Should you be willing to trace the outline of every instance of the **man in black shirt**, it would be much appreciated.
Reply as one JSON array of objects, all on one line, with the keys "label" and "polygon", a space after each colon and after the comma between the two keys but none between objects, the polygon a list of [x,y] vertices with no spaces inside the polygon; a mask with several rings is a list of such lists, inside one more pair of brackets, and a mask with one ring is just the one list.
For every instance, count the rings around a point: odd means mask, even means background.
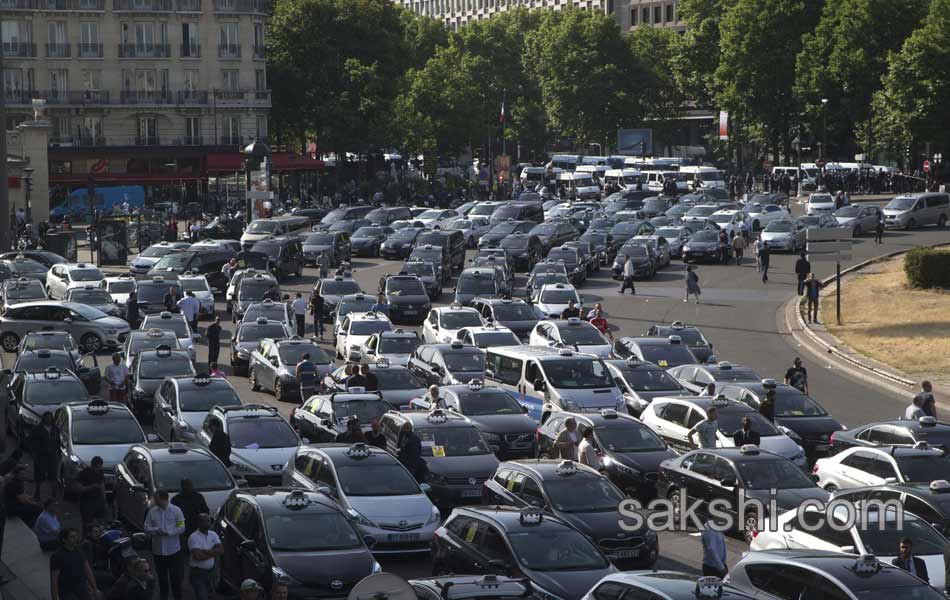
[{"label": "man in black shirt", "polygon": [[580,318],[580,310],[576,306],[574,300],[570,300],[568,307],[563,310],[561,316],[561,320],[566,320],[572,318]]},{"label": "man in black shirt", "polygon": [[360,369],[363,378],[365,382],[364,385],[366,391],[379,391],[379,384],[378,379],[375,374],[372,373],[368,364],[363,364]]},{"label": "man in black shirt", "polygon": [[164,295],[163,300],[163,304],[166,311],[171,312],[175,312],[177,308],[177,302],[176,291],[174,287],[170,287],[168,292]]},{"label": "man in black shirt", "polygon": [[84,531],[88,529],[89,525],[96,519],[103,519],[107,517],[107,509],[105,495],[105,483],[103,469],[103,459],[97,456],[92,459],[89,465],[81,470],[77,478],[77,484],[79,492],[79,503],[82,526]]},{"label": "man in black shirt", "polygon": [[381,434],[379,421],[375,419],[371,423],[371,431],[365,433],[364,436],[367,443],[382,449],[386,449],[386,441],[385,436]]},{"label": "man in black shirt", "polygon": [[795,265],[795,271],[797,278],[798,285],[797,290],[798,295],[800,296],[804,294],[805,280],[811,271],[811,266],[807,258],[806,252],[802,252]]},{"label": "man in black shirt", "polygon": [[802,366],[802,362],[800,358],[796,357],[793,362],[793,366],[787,370],[784,380],[785,384],[789,385],[798,389],[808,395],[808,380],[807,369]]},{"label": "man in black shirt", "polygon": [[219,317],[215,317],[213,324],[209,325],[206,331],[206,336],[208,344],[208,359],[209,365],[218,361],[220,350],[220,338],[222,330]]},{"label": "man in black shirt", "polygon": [[182,547],[187,549],[187,538],[198,528],[198,516],[201,514],[208,514],[210,511],[205,499],[201,493],[195,490],[192,480],[188,479],[181,479],[180,491],[170,502],[179,507],[185,518],[185,531],[184,536],[185,542]]},{"label": "man in black shirt", "polygon": [[50,570],[51,596],[52,600],[89,600],[94,597],[98,597],[99,591],[91,567],[79,548],[80,537],[79,532],[71,528],[61,530],[60,537],[60,548],[53,553],[50,558]]},{"label": "man in black shirt", "polygon": [[34,526],[36,519],[43,510],[26,492],[25,483],[28,466],[22,464],[15,467],[12,476],[6,483],[3,490],[4,504],[10,516],[19,517],[30,529]]},{"label": "man in black shirt", "polygon": [[750,444],[758,446],[760,443],[760,434],[751,428],[751,419],[748,417],[743,417],[741,421],[741,428],[733,436],[734,445],[738,448],[746,444]]},{"label": "man in black shirt", "polygon": [[212,419],[210,425],[213,432],[212,437],[209,443],[209,449],[226,467],[230,468],[232,464],[230,459],[231,449],[231,442],[227,433],[223,431],[221,423],[216,419]]}]

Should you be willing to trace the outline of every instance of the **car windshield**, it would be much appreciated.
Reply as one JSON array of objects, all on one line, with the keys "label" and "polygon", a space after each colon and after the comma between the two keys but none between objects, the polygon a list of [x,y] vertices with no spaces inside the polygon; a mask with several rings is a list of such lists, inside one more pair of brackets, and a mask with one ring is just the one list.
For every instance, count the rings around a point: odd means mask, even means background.
[{"label": "car windshield", "polygon": [[385,320],[358,320],[351,323],[349,333],[353,335],[368,336],[385,331],[391,331],[392,327],[390,322]]},{"label": "car windshield", "polygon": [[520,345],[520,342],[513,332],[509,331],[498,331],[496,332],[483,332],[475,335],[476,347],[483,348],[502,346]]},{"label": "car windshield", "polygon": [[510,304],[502,304],[494,306],[494,319],[501,322],[510,321],[533,321],[538,319],[530,305],[522,303],[512,303]]},{"label": "car windshield", "polygon": [[726,411],[720,410],[717,417],[718,430],[722,433],[730,437],[741,428],[741,422],[742,418],[747,417],[751,420],[751,426],[752,430],[758,433],[763,437],[767,437],[779,435],[778,431],[771,422],[767,420],[757,412],[749,410]]},{"label": "car windshield", "polygon": [[649,253],[646,246],[641,244],[632,244],[619,249],[618,256],[623,257],[627,257],[642,258],[647,257]]},{"label": "car windshield", "polygon": [[541,223],[532,228],[529,233],[533,235],[553,235],[556,231],[558,226],[553,223]]},{"label": "car windshield", "polygon": [[387,294],[395,296],[425,296],[426,292],[423,284],[419,279],[413,278],[403,278],[391,278],[387,280],[386,289]]},{"label": "car windshield", "polygon": [[620,367],[620,371],[623,378],[634,391],[650,392],[659,391],[673,391],[682,389],[682,386],[671,376],[665,371],[661,369],[651,368],[640,368]]},{"label": "car windshield", "polygon": [[126,281],[116,281],[108,282],[108,292],[115,294],[124,294],[129,293],[135,289],[135,282],[130,280]]},{"label": "car windshield", "polygon": [[833,203],[834,201],[833,197],[828,194],[814,194],[809,198],[809,203]]},{"label": "car windshield", "polygon": [[388,368],[378,368],[371,371],[376,375],[381,390],[415,390],[422,387],[414,375],[405,368],[390,367]]},{"label": "car windshield", "polygon": [[321,233],[314,233],[309,235],[302,244],[307,245],[332,245],[336,236],[331,234]]},{"label": "car windshield", "polygon": [[266,534],[271,550],[278,552],[310,552],[355,549],[362,547],[361,539],[351,522],[338,512],[321,512],[287,511],[291,514],[273,514],[265,518]]},{"label": "car windshield", "polygon": [[879,519],[877,513],[871,513],[869,522],[874,524],[862,529],[858,532],[866,552],[881,555],[893,554],[901,539],[906,537],[911,539],[914,555],[918,556],[933,555],[942,555],[947,542],[932,526],[922,520],[911,517],[905,514],[901,528],[897,528],[897,519],[890,518],[884,523],[884,527],[879,527]]},{"label": "car windshield", "polygon": [[423,456],[430,457],[434,460],[443,457],[471,456],[489,454],[491,451],[475,428],[471,426],[464,427],[451,427],[429,428],[422,429],[417,432],[421,440]]},{"label": "car windshield", "polygon": [[467,275],[463,273],[458,282],[458,292],[464,294],[495,294],[497,291],[497,285],[495,279],[489,276],[481,276]]},{"label": "car windshield", "polygon": [[188,356],[173,353],[171,356],[154,356],[147,360],[142,360],[139,365],[138,376],[143,379],[163,379],[166,377],[187,376],[196,374],[194,368]]},{"label": "car windshield", "polygon": [[630,236],[637,235],[641,226],[640,222],[622,222],[615,225],[611,230],[611,235],[626,235]]},{"label": "car windshield", "polygon": [[791,232],[794,228],[793,223],[789,221],[782,220],[780,221],[774,221],[770,223],[765,227],[764,231],[769,232]]},{"label": "car windshield", "polygon": [[513,236],[509,236],[501,240],[500,245],[501,248],[515,250],[520,249],[524,249],[528,247],[530,238],[526,236],[518,235]]},{"label": "car windshield", "polygon": [[545,273],[541,274],[533,275],[531,279],[531,286],[535,291],[546,285],[560,283],[565,285],[570,283],[566,275],[562,273]]},{"label": "car windshield", "polygon": [[573,249],[561,247],[562,248],[556,248],[548,253],[548,260],[563,261],[567,265],[573,265],[579,262],[578,252]]},{"label": "car windshield", "polygon": [[415,218],[422,220],[435,219],[439,219],[443,218],[444,211],[440,209],[435,209],[431,210],[428,210],[420,214]]},{"label": "car windshield", "polygon": [[286,421],[281,418],[238,417],[229,420],[228,431],[232,448],[254,449],[281,448],[293,447],[299,445],[299,439]]},{"label": "car windshield", "polygon": [[607,343],[603,336],[596,328],[589,324],[583,322],[576,325],[569,325],[559,329],[562,342],[569,345],[603,345]]},{"label": "car windshield", "polygon": [[174,333],[176,337],[181,339],[189,337],[190,333],[187,322],[182,318],[173,318],[168,319],[154,318],[147,318],[143,327],[146,329],[154,327],[166,331],[170,331]]},{"label": "car windshield", "polygon": [[737,462],[740,477],[746,489],[760,490],[781,489],[815,488],[815,483],[810,480],[799,467],[787,460],[754,460]]},{"label": "car windshield", "polygon": [[893,587],[878,589],[852,590],[858,600],[891,600],[894,598],[901,598],[901,600],[945,600],[946,596],[925,583],[921,582],[917,585],[901,587]]},{"label": "car windshield", "polygon": [[321,295],[335,295],[339,296],[363,292],[357,282],[351,279],[345,279],[343,280],[324,280],[321,289]]},{"label": "car windshield", "polygon": [[367,226],[358,228],[352,235],[351,238],[370,238],[378,236],[384,233],[383,228],[379,227]]},{"label": "car windshield", "polygon": [[71,437],[73,444],[80,445],[137,444],[145,442],[145,438],[136,420],[126,412],[119,412],[117,416],[99,416],[92,418],[72,419]]},{"label": "car windshield", "polygon": [[835,217],[856,217],[862,208],[858,205],[850,205],[841,208],[834,212]]},{"label": "car windshield", "polygon": [[214,385],[216,386],[197,387],[187,391],[179,396],[180,411],[185,412],[193,412],[206,413],[215,406],[237,406],[243,404],[235,390],[228,385]]},{"label": "car windshield", "polygon": [[717,223],[730,223],[733,218],[733,214],[714,214],[709,218]]},{"label": "car windshield", "polygon": [[521,405],[508,393],[499,389],[484,388],[478,392],[457,392],[462,413],[469,416],[477,416],[511,414],[519,414],[523,412]]},{"label": "car windshield", "polygon": [[354,312],[369,312],[371,308],[375,305],[375,299],[368,296],[362,300],[352,299],[341,302],[339,309],[339,315],[342,317]]},{"label": "car windshield", "polygon": [[442,252],[440,247],[425,248],[421,247],[417,247],[412,250],[411,258],[436,263],[440,263],[442,260]]},{"label": "car windshield", "polygon": [[247,229],[247,233],[257,234],[268,233],[273,233],[276,229],[277,223],[272,221],[256,220],[251,222]]},{"label": "car windshield", "polygon": [[776,417],[807,417],[824,416],[828,414],[817,402],[810,397],[803,394],[794,388],[788,387],[782,387],[776,395],[775,408]]},{"label": "car windshield", "polygon": [[244,278],[241,282],[238,294],[239,300],[244,300],[253,299],[260,300],[272,287],[276,285],[276,281],[270,279]]},{"label": "car windshield", "polygon": [[599,476],[584,476],[549,480],[545,482],[545,491],[553,506],[556,510],[568,513],[609,512],[615,512],[624,498],[623,494],[611,483],[606,478]]},{"label": "car windshield", "polygon": [[388,240],[404,242],[410,242],[416,239],[420,230],[412,227],[406,227],[392,234],[388,238]]},{"label": "car windshield", "polygon": [[660,237],[666,238],[668,240],[674,240],[679,239],[682,230],[675,228],[661,228],[656,231],[656,235]]},{"label": "car windshield", "polygon": [[237,337],[237,341],[241,342],[258,341],[266,338],[281,339],[288,337],[283,325],[279,323],[259,324],[254,323],[240,326]]},{"label": "car windshield", "polygon": [[176,301],[182,297],[181,286],[177,283],[150,284],[140,285],[137,291],[139,303],[162,303],[166,294],[168,293],[170,288],[174,289],[174,294]]},{"label": "car windshield", "polygon": [[591,358],[570,358],[558,357],[557,359],[544,361],[543,368],[551,385],[555,388],[562,389],[587,389],[609,387],[613,387],[614,383],[605,364],[599,360]]},{"label": "car windshield", "polygon": [[91,290],[74,290],[69,293],[69,301],[92,305],[99,304],[112,304],[113,300],[109,293],[103,289],[95,289]]},{"label": "car windshield", "polygon": [[141,257],[156,258],[161,258],[179,249],[170,247],[153,245],[147,248],[140,255]]},{"label": "car windshield", "polygon": [[61,333],[57,334],[29,335],[25,339],[23,350],[54,349],[59,350],[75,348],[75,343],[71,338],[70,334],[66,333]]},{"label": "car windshield", "polygon": [[679,336],[682,342],[692,348],[704,348],[708,346],[708,342],[697,329],[691,328],[674,328],[670,330],[671,334]]},{"label": "car windshield", "polygon": [[178,271],[187,268],[195,254],[194,252],[176,252],[163,257],[154,265],[153,269],[157,271],[165,270]]},{"label": "car windshield", "polygon": [[513,233],[521,228],[522,224],[519,222],[504,222],[496,225],[490,229],[489,233],[496,234],[509,234]]},{"label": "car windshield", "polygon": [[714,231],[702,231],[696,233],[692,235],[689,241],[692,242],[704,243],[709,242],[718,242],[718,233]]},{"label": "car windshield", "polygon": [[40,282],[36,282],[36,285],[19,285],[6,287],[6,296],[7,300],[23,300],[39,298],[45,299],[46,295]]},{"label": "car windshield", "polygon": [[619,426],[622,421],[618,421],[618,425],[614,426],[595,428],[595,436],[603,449],[613,452],[625,453],[662,450],[666,447],[662,440],[649,428],[640,424]]},{"label": "car windshield", "polygon": [[663,212],[669,208],[669,203],[666,199],[654,198],[648,198],[644,203],[643,209],[647,211],[654,212]]},{"label": "car windshield", "polygon": [[180,492],[180,483],[184,478],[193,481],[195,491],[220,491],[234,488],[234,483],[227,469],[217,459],[209,458],[208,459],[166,462],[155,462],[153,467],[154,473],[154,485],[156,489],[166,490],[170,493]]},{"label": "car windshield", "polygon": [[75,366],[69,354],[52,354],[48,357],[41,357],[35,354],[24,355],[20,356],[15,366],[14,372],[20,373],[21,372],[44,371],[49,367],[53,367],[62,371],[72,370]]},{"label": "car windshield", "polygon": [[665,344],[646,344],[640,346],[641,351],[644,360],[651,362],[664,369],[670,367],[685,364],[697,364],[698,362],[694,355],[685,347],[681,345]]},{"label": "car windshield", "polygon": [[467,217],[473,217],[478,216],[487,217],[491,215],[494,211],[498,204],[476,204],[468,213]]},{"label": "car windshield", "polygon": [[86,401],[89,393],[81,382],[72,378],[63,377],[59,379],[48,380],[44,379],[36,379],[28,383],[25,387],[25,393],[24,404],[35,406],[53,406],[63,404],[67,402]]},{"label": "car windshield", "polygon": [[450,222],[446,225],[446,229],[466,230],[472,228],[472,221],[466,218],[456,218]]},{"label": "car windshield", "polygon": [[250,306],[244,314],[244,319],[249,322],[261,317],[265,318],[269,320],[282,321],[287,318],[287,314],[286,303],[264,304],[260,303]]},{"label": "car windshield", "polygon": [[916,202],[916,197],[900,196],[891,200],[885,207],[885,209],[900,210],[907,210],[913,207]]},{"label": "car windshield", "polygon": [[[947,479],[950,475],[950,459],[943,455],[928,454],[916,456],[902,456],[896,457],[897,465],[905,482],[928,482],[939,479]],[[915,548],[915,552],[919,552],[919,549]]]},{"label": "car windshield", "polygon": [[[394,409],[391,405],[384,401],[380,400],[333,400],[333,407],[334,413],[342,423],[352,416],[356,416],[361,423],[369,423],[378,419],[388,411]],[[379,371],[374,371],[379,379],[378,375]]]},{"label": "car windshield", "polygon": [[278,345],[278,354],[281,362],[285,365],[295,365],[301,361],[302,357],[305,353],[310,355],[310,360],[316,364],[331,364],[332,360],[324,350],[315,344],[305,343],[291,343]]},{"label": "car windshield", "polygon": [[578,302],[578,298],[575,290],[547,289],[549,290],[543,290],[540,296],[540,302],[547,304],[567,304],[571,301]]},{"label": "car windshield", "polygon": [[129,355],[134,355],[144,350],[151,350],[156,348],[161,345],[167,345],[173,349],[179,349],[179,343],[176,334],[163,332],[160,336],[156,337],[146,336],[137,336],[132,339],[129,346]]},{"label": "car windshield", "polygon": [[[44,273],[49,269],[44,265],[31,259],[16,259],[12,261],[7,261],[13,272],[17,274],[40,273]],[[73,280],[81,280],[74,276]],[[92,278],[93,281],[98,278]],[[73,271],[74,275],[76,271]],[[101,279],[101,275],[98,279]]]},{"label": "car windshield", "polygon": [[503,219],[516,218],[520,216],[524,208],[520,206],[510,206],[502,205],[495,209],[492,214],[491,217],[496,220]]},{"label": "car windshield", "polygon": [[466,310],[464,311],[458,311],[444,312],[440,315],[439,324],[441,328],[451,330],[456,330],[464,327],[481,326],[482,322],[478,312],[473,310]]},{"label": "car windshield", "polygon": [[[97,269],[74,269],[69,272],[70,278],[74,281],[97,281],[103,279],[102,273]],[[45,268],[43,268],[44,272]]]},{"label": "car windshield", "polygon": [[[798,216],[798,221],[804,225],[810,227],[819,225],[821,217],[819,216],[810,216],[804,215],[799,217]],[[768,227],[765,229],[768,230]]]},{"label": "car windshield", "polygon": [[485,370],[485,353],[480,351],[471,351],[469,352],[442,352],[442,357],[448,370],[452,372],[481,372]]},{"label": "car windshield", "polygon": [[420,344],[418,337],[410,336],[402,336],[398,337],[384,337],[380,339],[378,353],[383,355],[392,354],[411,354]]},{"label": "car windshield", "polygon": [[761,377],[749,368],[737,368],[733,367],[728,369],[717,369],[713,374],[714,380],[718,382],[754,382],[761,381]]},{"label": "car windshield", "polygon": [[419,276],[421,278],[430,277],[434,277],[435,273],[433,265],[428,262],[410,262],[402,264],[401,273]]},{"label": "car windshield", "polygon": [[584,534],[560,524],[550,523],[535,530],[509,532],[508,537],[518,561],[523,568],[538,571],[581,571],[606,569],[610,564]]},{"label": "car windshield", "polygon": [[688,216],[708,217],[714,213],[718,210],[718,206],[696,206],[684,213]]},{"label": "car windshield", "polygon": [[337,470],[337,476],[341,486],[347,496],[393,496],[416,495],[421,493],[418,484],[403,466],[399,464],[367,464],[358,466],[348,465],[338,465]]}]

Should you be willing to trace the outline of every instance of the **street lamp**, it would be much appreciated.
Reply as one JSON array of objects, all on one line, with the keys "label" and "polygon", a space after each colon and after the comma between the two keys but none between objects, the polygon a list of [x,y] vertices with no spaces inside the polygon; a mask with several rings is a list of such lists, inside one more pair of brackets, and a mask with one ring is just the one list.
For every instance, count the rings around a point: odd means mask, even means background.
[{"label": "street lamp", "polygon": [[819,147],[819,158],[823,158],[823,150],[827,143],[827,108],[828,98],[821,98],[822,107],[823,123],[823,128],[822,143]]},{"label": "street lamp", "polygon": [[26,222],[31,223],[32,206],[31,208],[31,193],[33,185],[32,175],[35,169],[31,167],[26,167],[23,169],[24,175],[23,179],[25,190],[25,202]]},{"label": "street lamp", "polygon": [[252,143],[246,146],[243,151],[245,158],[244,163],[246,182],[245,194],[246,222],[249,224],[253,219],[255,213],[250,192],[252,187],[251,183],[252,172],[260,168],[263,161],[271,156],[271,150],[267,145],[255,139]]},{"label": "street lamp", "polygon": [[933,156],[933,165],[931,171],[931,178],[933,182],[934,187],[936,187],[938,179],[937,177],[939,172],[942,161],[942,153],[935,153]]}]

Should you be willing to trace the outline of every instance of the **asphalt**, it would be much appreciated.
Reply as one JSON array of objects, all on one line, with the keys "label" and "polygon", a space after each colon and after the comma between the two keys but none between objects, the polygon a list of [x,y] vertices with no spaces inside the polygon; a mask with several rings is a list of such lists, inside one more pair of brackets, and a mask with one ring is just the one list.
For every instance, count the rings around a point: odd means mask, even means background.
[{"label": "asphalt", "polygon": [[[618,294],[619,284],[611,280],[606,268],[590,279],[580,290],[586,307],[602,302],[615,336],[643,334],[652,324],[677,320],[698,326],[713,343],[719,359],[752,367],[763,377],[781,379],[795,356],[802,355],[809,372],[810,393],[835,417],[850,426],[874,420],[893,418],[902,412],[909,399],[865,379],[856,378],[829,360],[812,359],[790,335],[782,308],[796,294],[795,255],[772,255],[768,284],[763,284],[751,257],[742,265],[700,265],[696,267],[703,293],[701,304],[683,303],[685,266],[678,261],[659,272],[654,281],[637,281],[637,296]],[[887,231],[882,245],[875,244],[872,236],[854,240],[851,265],[888,252],[950,241],[950,230],[929,229],[911,232]],[[698,572],[701,566],[701,548],[697,534],[684,533],[660,535],[661,557],[657,567]],[[377,259],[355,258],[352,263],[355,277],[366,292],[375,292],[380,275],[398,272],[398,264]],[[384,569],[409,577],[429,576],[431,570],[427,557],[381,559]],[[230,378],[244,401],[277,405],[281,413],[288,416],[294,404],[278,404],[270,394],[251,392],[244,377]],[[285,293],[310,293],[317,279],[315,269],[306,269],[302,278],[289,280],[281,286]],[[36,547],[29,530],[12,538],[9,526],[5,547]],[[728,539],[729,563],[735,562],[748,547],[737,539]],[[834,273],[834,263],[815,263],[812,268],[820,278]],[[233,328],[221,302],[216,305],[227,333]],[[227,369],[227,342],[222,340],[221,364]],[[13,586],[3,590],[4,598],[30,598],[12,593]],[[198,362],[207,361],[206,346],[198,347]],[[48,590],[32,590],[36,597],[48,597]],[[523,289],[524,274],[520,274],[515,289]],[[13,355],[3,356],[4,363],[11,364]],[[31,580],[42,583],[43,577],[32,575]],[[451,294],[445,293],[441,305],[448,302]],[[86,249],[81,250],[80,260],[86,260]],[[847,296],[842,303],[847,318]],[[9,566],[8,552],[2,557]],[[313,323],[308,321],[308,336]]]}]

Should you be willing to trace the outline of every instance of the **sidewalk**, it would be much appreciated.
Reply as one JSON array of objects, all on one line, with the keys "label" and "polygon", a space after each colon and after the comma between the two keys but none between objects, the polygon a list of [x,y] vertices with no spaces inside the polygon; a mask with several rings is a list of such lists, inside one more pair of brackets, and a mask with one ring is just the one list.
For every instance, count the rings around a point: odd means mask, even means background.
[{"label": "sidewalk", "polygon": [[0,560],[0,574],[11,581],[0,589],[1,600],[42,600],[50,597],[49,576],[49,554],[42,552],[34,534],[19,518],[11,518],[7,520],[3,543],[2,560]]}]

